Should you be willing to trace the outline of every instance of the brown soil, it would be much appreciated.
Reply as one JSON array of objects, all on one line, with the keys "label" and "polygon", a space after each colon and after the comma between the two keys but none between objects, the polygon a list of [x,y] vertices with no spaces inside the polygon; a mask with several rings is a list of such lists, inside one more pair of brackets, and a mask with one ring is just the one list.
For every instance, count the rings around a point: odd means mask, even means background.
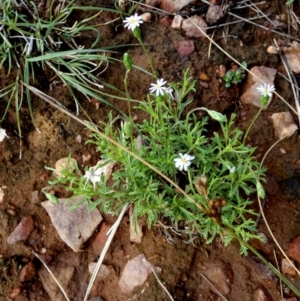
[{"label": "brown soil", "polygon": [[[93,145],[84,143],[90,135],[82,126],[51,107],[33,95],[33,106],[36,125],[42,134],[37,132],[30,120],[27,105],[21,108],[22,126],[22,146],[17,134],[15,111],[11,108],[6,119],[1,124],[10,137],[0,144],[0,186],[5,186],[5,200],[0,206],[0,300],[33,301],[43,301],[50,300],[38,272],[33,279],[21,283],[19,276],[20,268],[32,260],[39,272],[43,265],[31,254],[32,249],[38,253],[45,251],[44,257],[51,258],[50,265],[53,269],[61,262],[75,269],[68,286],[68,294],[71,300],[83,300],[89,277],[87,268],[90,262],[97,260],[99,254],[94,253],[92,245],[97,233],[90,238],[79,253],[74,253],[60,239],[46,212],[40,204],[45,198],[41,191],[51,178],[51,174],[45,170],[45,166],[53,166],[57,160],[70,154],[82,165],[84,155],[92,155],[87,164],[94,165],[99,157]],[[159,276],[175,300],[221,300],[201,276],[199,270],[208,262],[222,265],[231,284],[231,292],[226,296],[230,301],[253,300],[256,288],[263,288],[273,300],[280,300],[279,284],[276,278],[264,276],[263,268],[250,257],[240,257],[238,243],[234,242],[226,249],[217,239],[210,246],[197,237],[192,244],[187,244],[184,239],[172,234],[173,244],[167,240],[167,235],[160,227],[154,227],[150,230],[144,229],[144,236],[141,244],[134,244],[129,241],[129,222],[126,214],[103,263],[113,268],[115,275],[119,276],[127,261],[143,252],[151,263],[163,268]],[[238,103],[242,85],[226,89],[216,73],[221,64],[229,68],[232,62],[217,47],[212,47],[208,58],[210,42],[203,38],[195,40],[195,51],[183,61],[176,51],[175,45],[185,38],[184,33],[171,29],[167,19],[158,16],[142,26],[142,37],[160,76],[170,81],[180,81],[184,69],[189,68],[191,74],[197,81],[194,106],[204,106],[228,114],[235,112],[238,116],[236,125],[244,131],[257,111],[255,107]],[[267,195],[265,213],[272,231],[285,251],[291,240],[300,235],[299,193],[299,157],[300,143],[297,133],[276,146],[267,157],[265,165],[268,169]],[[220,28],[214,35],[216,42],[239,61],[246,61],[249,67],[262,65],[275,68],[284,74],[284,69],[278,57],[266,53],[266,47],[272,44],[272,39],[277,36],[243,23],[229,27],[229,34],[237,38],[228,37],[226,44]],[[102,36],[99,47],[108,45],[133,44],[123,48],[113,55],[120,58],[125,50],[131,54],[134,64],[149,71],[143,51],[129,31],[123,29],[119,22],[99,27]],[[258,148],[256,154],[259,161],[276,139],[270,118],[271,113],[289,110],[276,96],[268,109],[264,111],[255,124],[248,143]],[[107,301],[128,300],[130,296],[123,295],[116,282],[115,276],[104,282],[100,282],[89,297],[98,296]],[[27,241],[10,245],[5,241],[23,217],[33,215],[35,230]],[[145,285],[136,291],[135,300],[170,300],[151,274]],[[132,70],[129,81],[131,95],[136,99],[144,99],[152,79],[140,71]],[[274,246],[263,221],[259,220],[257,229],[269,239],[267,244],[256,243],[255,247],[271,262],[276,265],[273,249],[280,264],[282,256]],[[107,114],[110,108],[100,104],[99,108],[79,95],[85,110],[96,124],[107,120]],[[112,63],[101,77],[105,81],[123,90],[124,68]],[[50,91],[49,82],[44,82],[42,91],[60,100],[72,111],[74,107],[66,87],[59,85]],[[294,105],[292,92],[287,82],[277,74],[275,83],[277,92]],[[100,24],[116,18],[113,13],[101,13],[95,23]],[[114,104],[124,112],[128,105],[112,99]],[[206,73],[210,81],[204,83],[198,79],[201,72]],[[7,83],[5,72],[2,68],[0,89]],[[38,203],[31,202],[33,191],[39,191]],[[105,222],[110,226],[116,219],[105,215]],[[277,13],[275,6],[265,7],[265,12]],[[289,278],[296,286],[300,287],[299,277]],[[21,288],[20,293],[12,299],[10,294],[17,288]],[[4,111],[6,102],[0,101],[0,112]],[[82,143],[75,142],[78,135],[82,135]],[[286,291],[284,297],[294,296]],[[23,155],[19,160],[20,148]],[[134,110],[140,120],[139,112]]]}]

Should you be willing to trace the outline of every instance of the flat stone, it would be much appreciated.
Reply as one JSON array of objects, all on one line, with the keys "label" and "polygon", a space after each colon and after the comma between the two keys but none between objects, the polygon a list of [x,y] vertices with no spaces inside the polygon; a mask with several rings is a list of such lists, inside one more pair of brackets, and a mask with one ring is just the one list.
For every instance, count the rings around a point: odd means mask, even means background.
[{"label": "flat stone", "polygon": [[180,15],[175,15],[175,17],[173,19],[171,26],[174,29],[179,29],[177,30],[181,29],[181,26],[183,21],[183,17]]},{"label": "flat stone", "polygon": [[[207,261],[203,262],[198,271],[209,279],[219,291],[220,293],[224,295],[228,295],[229,294],[231,290],[230,285],[231,282],[228,276],[223,262],[219,260],[212,262],[211,261]],[[206,281],[202,281],[201,283],[201,287],[205,290],[207,289],[209,285]],[[208,288],[212,289],[211,287]]]},{"label": "flat stone", "polygon": [[181,58],[188,58],[188,57],[195,49],[194,42],[191,40],[181,40],[183,41],[179,41],[176,46],[176,49]]},{"label": "flat stone", "polygon": [[98,209],[96,208],[92,211],[88,210],[85,202],[77,208],[73,210],[70,210],[70,206],[81,201],[83,197],[75,197],[68,201],[68,199],[59,199],[59,204],[55,204],[50,201],[45,201],[40,204],[45,208],[51,219],[53,225],[57,231],[60,237],[73,251],[78,252],[84,242],[88,240],[102,220],[103,219]]},{"label": "flat stone", "polygon": [[299,262],[300,262],[300,236],[299,236],[296,238],[290,243],[288,248],[287,253],[291,258]]},{"label": "flat stone", "polygon": [[[111,269],[107,266],[103,264],[102,264],[97,274],[97,278],[101,280],[105,280],[111,273]],[[92,274],[93,274],[95,268],[97,264],[96,262],[91,262],[89,265],[89,273]]]},{"label": "flat stone", "polygon": [[[186,37],[195,38],[205,37],[206,36],[202,33],[204,32],[205,34],[207,30],[207,25],[203,18],[202,18],[199,16],[195,15],[187,19],[184,19],[182,23],[182,28],[185,32]],[[201,28],[201,30],[198,29]]]},{"label": "flat stone", "polygon": [[20,241],[26,241],[34,230],[34,222],[32,216],[28,216],[24,218],[21,221],[7,239],[7,241],[9,244],[13,244]]},{"label": "flat stone", "polygon": [[[264,66],[256,66],[250,69],[250,71],[258,77],[259,78],[257,78],[250,73],[248,75],[246,81],[244,85],[243,94],[242,94],[240,99],[243,104],[251,104],[255,106],[260,107],[261,106],[260,99],[260,93],[257,89],[258,87],[264,83],[274,85],[274,81],[277,70],[273,68],[269,68]],[[268,107],[272,99],[272,97],[270,97],[268,102],[264,107],[264,111]]]},{"label": "flat stone", "polygon": [[280,139],[284,137],[289,137],[293,135],[298,128],[295,122],[291,113],[287,111],[288,112],[281,112],[272,114],[271,117],[273,124],[275,135],[278,139]]},{"label": "flat stone", "polygon": [[134,289],[142,285],[146,280],[149,274],[152,272],[151,265],[147,260],[144,254],[141,254],[136,257],[128,262],[125,266],[119,280],[119,285],[123,292],[127,294],[128,294],[132,293]]},{"label": "flat stone", "polygon": [[[56,283],[51,276],[44,266],[38,271],[39,279],[40,279],[43,286],[49,297],[50,301],[64,301],[66,300]],[[68,289],[69,283],[71,279],[73,276],[75,269],[74,267],[67,266],[66,264],[62,262],[58,262],[55,266],[51,266],[49,267],[55,276],[57,280],[64,289],[68,295]]]},{"label": "flat stone", "polygon": [[285,56],[287,60],[289,66],[294,73],[299,74],[300,72],[300,43],[296,41],[293,41],[291,45],[288,47],[283,47],[282,49]]},{"label": "flat stone", "polygon": [[217,22],[224,16],[223,9],[222,10],[221,6],[215,5],[210,5],[208,9],[205,17],[207,22],[210,24],[213,24]]}]

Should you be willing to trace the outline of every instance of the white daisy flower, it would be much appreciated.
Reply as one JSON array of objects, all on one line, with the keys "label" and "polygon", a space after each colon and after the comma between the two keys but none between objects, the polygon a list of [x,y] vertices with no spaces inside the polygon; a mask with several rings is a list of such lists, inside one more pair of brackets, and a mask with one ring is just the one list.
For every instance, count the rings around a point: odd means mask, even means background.
[{"label": "white daisy flower", "polygon": [[5,138],[5,137],[9,138],[7,134],[6,135],[6,130],[1,128],[0,129],[0,142],[2,142]]},{"label": "white daisy flower", "polygon": [[185,154],[179,153],[179,157],[174,159],[175,165],[175,167],[182,171],[182,170],[187,171],[187,168],[191,165],[191,161],[195,159],[195,157],[188,154]]},{"label": "white daisy flower", "polygon": [[263,97],[269,96],[267,97],[272,97],[272,95],[275,90],[275,89],[274,85],[264,83],[264,84],[259,86],[258,88],[257,86],[257,89]]},{"label": "white daisy flower", "polygon": [[133,15],[129,17],[125,18],[125,20],[123,21],[125,29],[126,27],[130,30],[134,31],[135,29],[136,28],[140,26],[143,22],[142,17],[137,15],[138,14]]},{"label": "white daisy flower", "polygon": [[86,180],[86,184],[89,181],[93,183],[94,189],[95,189],[96,182],[97,183],[101,181],[101,177],[103,173],[102,169],[100,168],[97,169],[97,166],[93,166],[95,167],[90,167],[89,170],[86,171],[84,177],[84,178],[88,179]]},{"label": "white daisy flower", "polygon": [[234,173],[236,170],[236,166],[231,167],[229,166],[228,168],[230,172],[230,173]]},{"label": "white daisy flower", "polygon": [[86,182],[86,184],[89,180],[93,185],[95,190],[95,185],[101,181],[103,175],[107,181],[110,176],[111,176],[114,163],[112,162],[110,162],[106,164],[104,160],[101,160],[97,162],[96,166],[91,167],[86,171],[84,176],[83,177],[87,179]]},{"label": "white daisy flower", "polygon": [[151,87],[150,88],[149,87],[150,93],[154,93],[157,95],[155,96],[164,95],[165,92],[167,88],[163,86],[168,82],[163,80],[165,79],[162,78],[160,79],[158,79],[156,83],[151,83]]}]

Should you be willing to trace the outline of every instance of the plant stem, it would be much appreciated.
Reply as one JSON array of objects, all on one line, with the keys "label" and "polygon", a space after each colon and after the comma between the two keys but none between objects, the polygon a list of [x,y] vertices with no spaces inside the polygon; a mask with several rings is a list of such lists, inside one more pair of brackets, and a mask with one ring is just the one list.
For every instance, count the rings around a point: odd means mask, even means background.
[{"label": "plant stem", "polygon": [[140,43],[147,58],[152,72],[155,77],[156,78],[157,78],[157,74],[153,64],[153,62],[150,56],[143,43],[141,39],[142,38],[138,38],[139,43]]},{"label": "plant stem", "polygon": [[229,230],[234,237],[243,245],[253,252],[268,268],[288,286],[299,298],[300,295],[300,291],[291,283],[269,262],[253,247],[249,244],[236,235],[235,233],[228,229],[226,230]]},{"label": "plant stem", "polygon": [[243,143],[245,145],[246,140],[251,129],[254,123],[257,119],[261,113],[264,107],[262,104],[257,113],[251,122],[244,136]]}]

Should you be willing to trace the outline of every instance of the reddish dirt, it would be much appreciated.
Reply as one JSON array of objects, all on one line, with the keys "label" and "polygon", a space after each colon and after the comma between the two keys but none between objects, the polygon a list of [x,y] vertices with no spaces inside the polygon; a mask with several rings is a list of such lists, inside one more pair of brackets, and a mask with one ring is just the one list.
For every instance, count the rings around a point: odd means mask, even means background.
[{"label": "reddish dirt", "polygon": [[[22,156],[20,160],[20,142],[16,129],[16,117],[13,107],[9,110],[7,118],[0,125],[7,130],[9,138],[0,143],[0,186],[5,186],[5,200],[0,206],[0,300],[31,301],[46,301],[50,300],[41,279],[42,264],[32,254],[32,250],[49,259],[49,266],[54,270],[63,264],[62,270],[70,267],[74,270],[67,289],[70,300],[82,300],[88,283],[88,264],[98,258],[92,247],[97,231],[84,245],[81,252],[75,253],[65,245],[52,225],[49,216],[40,204],[45,198],[41,191],[51,178],[51,173],[45,170],[45,166],[53,166],[57,160],[70,154],[82,165],[84,155],[92,155],[87,164],[94,165],[99,157],[93,145],[84,143],[90,135],[82,126],[33,95],[33,106],[36,125],[41,132],[40,135],[31,123],[26,105],[21,108],[22,126]],[[144,236],[141,244],[134,244],[129,241],[129,219],[127,213],[103,262],[114,271],[105,281],[99,281],[90,297],[102,297],[105,301],[130,300],[118,289],[117,279],[128,260],[143,252],[151,263],[162,268],[162,272],[158,275],[175,300],[221,300],[200,274],[201,268],[208,262],[221,265],[231,285],[231,292],[226,296],[229,301],[254,300],[255,289],[262,288],[272,300],[280,300],[279,281],[273,276],[265,277],[265,269],[251,257],[240,257],[238,243],[234,242],[226,249],[217,239],[209,246],[200,238],[196,238],[193,244],[186,244],[186,239],[168,232],[174,240],[173,244],[168,242],[166,232],[155,226],[150,230],[144,229]],[[226,89],[216,72],[221,64],[229,68],[233,62],[214,46],[208,56],[210,42],[203,38],[194,40],[196,50],[183,61],[176,51],[176,44],[185,38],[183,33],[172,29],[162,21],[162,17],[158,16],[142,26],[142,37],[160,76],[170,81],[180,81],[184,69],[189,68],[197,83],[193,106],[204,106],[228,114],[235,112],[238,116],[236,126],[245,131],[258,109],[250,105],[240,105],[239,100],[242,85]],[[291,240],[300,235],[299,161],[300,139],[296,132],[292,137],[278,144],[267,157],[265,165],[268,169],[267,196],[265,213],[272,231],[285,251]],[[239,61],[246,61],[249,67],[262,65],[275,68],[280,72],[284,71],[278,56],[267,54],[266,48],[276,36],[242,23],[229,29],[230,34],[238,38],[228,38],[226,43],[221,37],[223,31],[217,30],[215,40]],[[131,54],[134,64],[144,69],[149,70],[143,51],[129,31],[123,29],[120,21],[106,26],[100,26],[101,38],[99,47],[108,45],[129,44],[126,48],[118,48],[114,56],[120,59],[125,50]],[[270,106],[258,119],[250,135],[248,143],[257,147],[256,155],[259,160],[276,140],[270,118],[271,113],[289,110],[276,96]],[[143,286],[135,291],[136,295],[131,300],[149,301],[170,300],[151,274]],[[21,220],[29,214],[33,217],[35,230],[27,241],[11,245],[7,243],[7,238]],[[134,69],[129,76],[130,93],[136,99],[143,99],[148,90],[152,78]],[[280,263],[283,256],[275,247],[261,218],[258,223],[258,231],[266,235],[269,241],[265,244],[254,242],[254,246],[275,266],[274,250]],[[122,90],[125,69],[117,64],[111,64],[101,78]],[[107,114],[110,108],[101,104],[98,108],[79,95],[85,110],[96,124],[107,120]],[[66,88],[60,85],[51,90],[47,82],[43,87],[44,92],[58,99],[72,111],[74,106]],[[275,84],[277,92],[294,105],[292,92],[288,84],[281,76],[277,75]],[[20,282],[20,269],[32,260],[37,270],[35,277],[28,281]],[[115,18],[114,13],[101,13],[95,23],[100,24]],[[126,111],[128,105],[116,100],[111,100],[119,109]],[[104,216],[105,223],[111,226],[116,218]],[[299,288],[300,284],[299,277],[287,277]],[[2,89],[6,82],[3,68],[0,72]],[[32,202],[33,191],[39,191],[38,202]],[[209,80],[205,82],[199,80],[201,72],[205,73]],[[0,101],[0,112],[4,111],[6,102]],[[82,135],[82,143],[75,142],[78,135]],[[293,297],[292,293],[285,290],[285,297]],[[271,6],[268,10],[276,14],[276,9]],[[59,294],[56,300],[65,300]],[[134,110],[140,120],[139,112]]]}]

